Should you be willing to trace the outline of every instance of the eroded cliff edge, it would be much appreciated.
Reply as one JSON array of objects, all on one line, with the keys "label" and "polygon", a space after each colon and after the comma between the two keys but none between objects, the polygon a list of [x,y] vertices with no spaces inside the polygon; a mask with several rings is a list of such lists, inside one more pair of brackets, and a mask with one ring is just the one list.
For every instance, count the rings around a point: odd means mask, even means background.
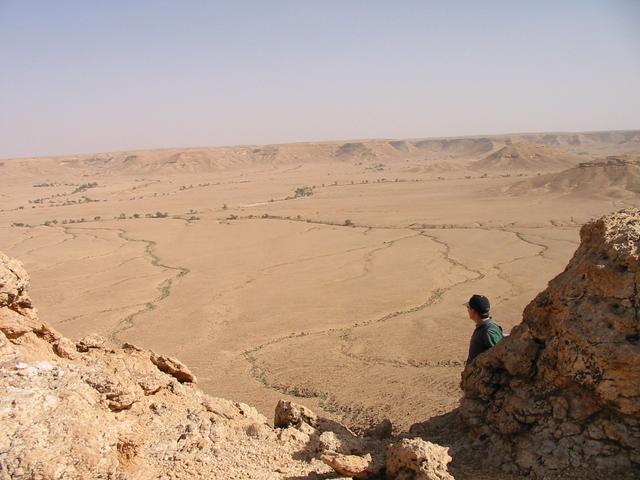
[{"label": "eroded cliff edge", "polygon": [[504,470],[532,474],[539,477],[560,472],[584,473],[585,478],[616,472],[640,476],[640,210],[630,209],[607,215],[582,227],[580,245],[564,271],[550,282],[547,289],[539,294],[525,309],[522,323],[515,328],[509,337],[466,367],[462,381],[464,393],[460,413],[491,461],[501,465]]}]

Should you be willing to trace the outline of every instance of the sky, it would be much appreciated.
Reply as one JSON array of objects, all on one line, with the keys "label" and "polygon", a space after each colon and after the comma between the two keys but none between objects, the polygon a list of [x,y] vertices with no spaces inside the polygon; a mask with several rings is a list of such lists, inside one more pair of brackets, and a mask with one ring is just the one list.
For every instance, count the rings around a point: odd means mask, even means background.
[{"label": "sky", "polygon": [[366,138],[411,138],[521,132],[640,129],[640,0],[467,0],[418,1],[338,0],[245,1],[145,0],[76,1],[58,0],[0,0],[0,158],[70,154],[133,149],[279,143]]}]

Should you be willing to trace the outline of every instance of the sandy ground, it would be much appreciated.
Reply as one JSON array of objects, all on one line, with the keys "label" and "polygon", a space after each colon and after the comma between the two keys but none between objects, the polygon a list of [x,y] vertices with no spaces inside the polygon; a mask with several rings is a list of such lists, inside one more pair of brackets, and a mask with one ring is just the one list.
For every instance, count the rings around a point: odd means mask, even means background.
[{"label": "sandy ground", "polygon": [[[96,331],[118,342],[127,341],[176,356],[192,368],[207,393],[250,403],[269,416],[278,398],[286,397],[358,427],[388,416],[400,430],[456,407],[460,394],[458,385],[473,327],[462,304],[472,293],[484,293],[492,299],[494,317],[508,330],[520,321],[522,309],[564,266],[577,246],[579,226],[590,218],[640,201],[634,195],[614,198],[571,195],[506,195],[505,189],[523,178],[455,169],[442,173],[426,173],[422,162],[416,159],[385,164],[384,171],[355,162],[327,161],[237,167],[200,173],[140,174],[51,173],[32,166],[0,179],[0,250],[23,261],[32,277],[32,295],[42,318],[73,338]],[[316,186],[311,196],[291,199],[297,186]],[[79,184],[95,181],[97,185],[73,194]],[[157,213],[169,213],[166,218],[146,218]]]}]

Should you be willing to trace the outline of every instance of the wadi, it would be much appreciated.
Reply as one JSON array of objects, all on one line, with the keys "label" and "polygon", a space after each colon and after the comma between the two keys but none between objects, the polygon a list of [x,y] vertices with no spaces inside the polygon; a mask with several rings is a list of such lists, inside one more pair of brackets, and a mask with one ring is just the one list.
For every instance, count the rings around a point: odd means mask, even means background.
[{"label": "wadi", "polygon": [[[0,160],[0,280],[0,356],[2,395],[0,453],[0,478],[336,478],[474,478],[599,478],[603,471],[632,479],[640,467],[638,304],[640,208],[640,130],[392,140],[374,140],[118,152]],[[463,303],[476,292],[491,298],[491,314],[509,336],[465,367],[473,327]],[[58,460],[43,461],[47,449]]]}]

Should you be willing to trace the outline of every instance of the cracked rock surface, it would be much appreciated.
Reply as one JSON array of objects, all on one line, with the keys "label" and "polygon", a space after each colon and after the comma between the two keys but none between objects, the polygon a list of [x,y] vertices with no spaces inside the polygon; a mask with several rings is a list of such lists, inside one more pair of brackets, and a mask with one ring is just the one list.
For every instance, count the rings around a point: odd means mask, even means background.
[{"label": "cracked rock surface", "polygon": [[640,210],[629,209],[607,215],[582,227],[580,245],[564,271],[550,282],[547,289],[538,295],[525,309],[522,323],[513,330],[511,335],[491,350],[479,356],[465,368],[462,379],[464,394],[459,413],[488,453],[487,460],[502,465],[503,470],[529,474],[538,477],[565,472],[592,478],[599,475],[617,473],[619,478],[637,478],[640,471],[640,295]]}]

